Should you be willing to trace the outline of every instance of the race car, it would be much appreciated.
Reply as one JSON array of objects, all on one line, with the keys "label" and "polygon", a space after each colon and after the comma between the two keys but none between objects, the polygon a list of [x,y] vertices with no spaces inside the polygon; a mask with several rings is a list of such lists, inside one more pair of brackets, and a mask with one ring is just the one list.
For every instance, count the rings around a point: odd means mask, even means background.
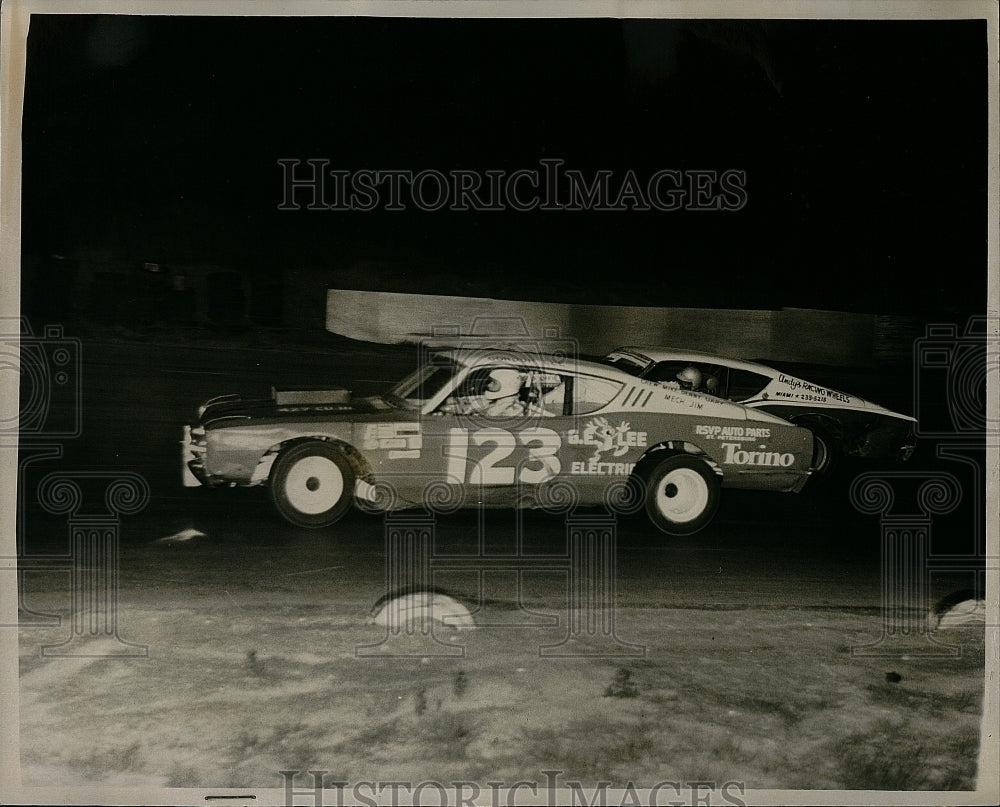
[{"label": "race car", "polygon": [[656,526],[670,535],[693,534],[712,521],[723,487],[796,492],[806,484],[814,464],[813,433],[767,413],[696,392],[668,389],[603,364],[519,350],[471,351],[456,349],[430,353],[417,369],[383,395],[355,399],[344,389],[275,390],[265,400],[244,400],[234,394],[215,398],[200,406],[197,424],[185,426],[182,446],[183,473],[186,485],[267,485],[276,510],[290,523],[305,528],[323,528],[339,520],[352,506],[385,511],[404,508],[513,507],[558,508],[567,504],[604,505],[625,513],[645,511]]},{"label": "race car", "polygon": [[619,347],[607,355],[603,361],[634,376],[666,386],[700,390],[717,397],[770,413],[812,430],[817,444],[816,474],[827,473],[843,456],[908,460],[914,451],[916,421],[913,417],[892,411],[862,398],[804,380],[759,363],[664,347],[630,347]]}]

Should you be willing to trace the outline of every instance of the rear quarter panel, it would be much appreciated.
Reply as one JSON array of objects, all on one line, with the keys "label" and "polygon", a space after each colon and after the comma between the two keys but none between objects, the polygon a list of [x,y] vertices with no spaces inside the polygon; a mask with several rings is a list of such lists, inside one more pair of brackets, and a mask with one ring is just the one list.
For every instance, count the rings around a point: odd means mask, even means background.
[{"label": "rear quarter panel", "polygon": [[620,413],[648,433],[647,439],[650,446],[667,441],[682,441],[703,452],[722,470],[724,486],[780,490],[789,490],[800,486],[811,470],[813,443],[812,432],[775,418],[757,414],[754,410],[708,395],[667,388],[641,381],[629,386],[618,399]]},{"label": "rear quarter panel", "polygon": [[735,419],[700,415],[643,414],[630,417],[630,427],[646,433],[645,440],[650,447],[666,442],[687,443],[688,450],[695,449],[705,454],[722,472],[723,486],[768,490],[788,490],[798,486],[811,470],[813,439],[810,431],[788,424]]}]

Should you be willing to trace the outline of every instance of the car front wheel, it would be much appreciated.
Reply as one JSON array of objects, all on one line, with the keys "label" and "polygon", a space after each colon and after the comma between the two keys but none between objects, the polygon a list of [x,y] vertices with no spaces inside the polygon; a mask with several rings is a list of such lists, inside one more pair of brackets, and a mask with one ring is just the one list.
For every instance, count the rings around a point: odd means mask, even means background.
[{"label": "car front wheel", "polygon": [[331,525],[343,517],[353,502],[355,475],[347,456],[335,446],[320,441],[296,444],[280,452],[270,475],[271,497],[279,513],[289,522],[299,527],[319,528]]},{"label": "car front wheel", "polygon": [[720,495],[720,481],[714,470],[704,460],[688,455],[675,455],[666,458],[652,471],[646,491],[646,511],[652,522],[663,532],[673,535],[688,535],[698,532],[710,523],[718,507]]}]

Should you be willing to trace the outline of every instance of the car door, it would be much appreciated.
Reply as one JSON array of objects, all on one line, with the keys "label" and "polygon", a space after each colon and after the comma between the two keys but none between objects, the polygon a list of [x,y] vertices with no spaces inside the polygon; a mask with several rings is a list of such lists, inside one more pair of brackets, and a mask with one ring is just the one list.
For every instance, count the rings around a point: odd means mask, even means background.
[{"label": "car door", "polygon": [[[423,432],[429,480],[465,490],[467,501],[502,504],[513,503],[519,491],[553,480],[563,472],[560,450],[571,420],[573,378],[570,374],[549,372],[540,366],[522,365],[514,368],[508,366],[478,367],[457,382],[454,389],[427,418],[428,427]],[[484,393],[491,374],[505,373],[515,368],[522,383],[509,403],[500,398],[487,398]]]}]

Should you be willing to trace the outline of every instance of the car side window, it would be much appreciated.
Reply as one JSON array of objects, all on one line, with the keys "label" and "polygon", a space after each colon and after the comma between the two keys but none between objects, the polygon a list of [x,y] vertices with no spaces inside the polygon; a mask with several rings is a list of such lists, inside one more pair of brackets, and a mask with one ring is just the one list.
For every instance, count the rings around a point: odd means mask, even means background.
[{"label": "car side window", "polygon": [[[699,392],[714,395],[720,395],[720,387],[724,380],[724,367],[708,363],[684,361],[666,361],[656,365],[642,377],[646,380],[677,387],[691,388]],[[696,386],[691,386],[692,381],[682,384],[679,375],[688,368],[696,368],[701,375]]]},{"label": "car side window", "polygon": [[528,373],[526,391],[527,413],[545,416],[560,416],[564,414],[567,385],[567,380],[565,376],[536,369]]},{"label": "car side window", "polygon": [[743,401],[754,397],[762,391],[771,381],[770,377],[746,370],[731,369],[729,376],[728,398],[733,401]]},{"label": "car side window", "polygon": [[516,368],[499,365],[473,368],[439,407],[436,413],[447,414],[472,415],[486,417],[505,417],[514,415],[523,405],[520,400],[520,393],[524,377]]},{"label": "car side window", "polygon": [[676,375],[689,364],[689,363],[669,361],[658,363],[648,370],[642,377],[646,380],[654,382],[668,382],[677,381]]},{"label": "car side window", "polygon": [[599,410],[612,401],[622,388],[623,384],[619,382],[587,375],[580,375],[573,378],[574,414],[580,415],[587,414]]},{"label": "car side window", "polygon": [[533,415],[547,417],[564,415],[566,403],[567,377],[538,368],[508,365],[499,365],[474,368],[436,411],[441,414],[473,415],[490,419],[509,419]]}]

